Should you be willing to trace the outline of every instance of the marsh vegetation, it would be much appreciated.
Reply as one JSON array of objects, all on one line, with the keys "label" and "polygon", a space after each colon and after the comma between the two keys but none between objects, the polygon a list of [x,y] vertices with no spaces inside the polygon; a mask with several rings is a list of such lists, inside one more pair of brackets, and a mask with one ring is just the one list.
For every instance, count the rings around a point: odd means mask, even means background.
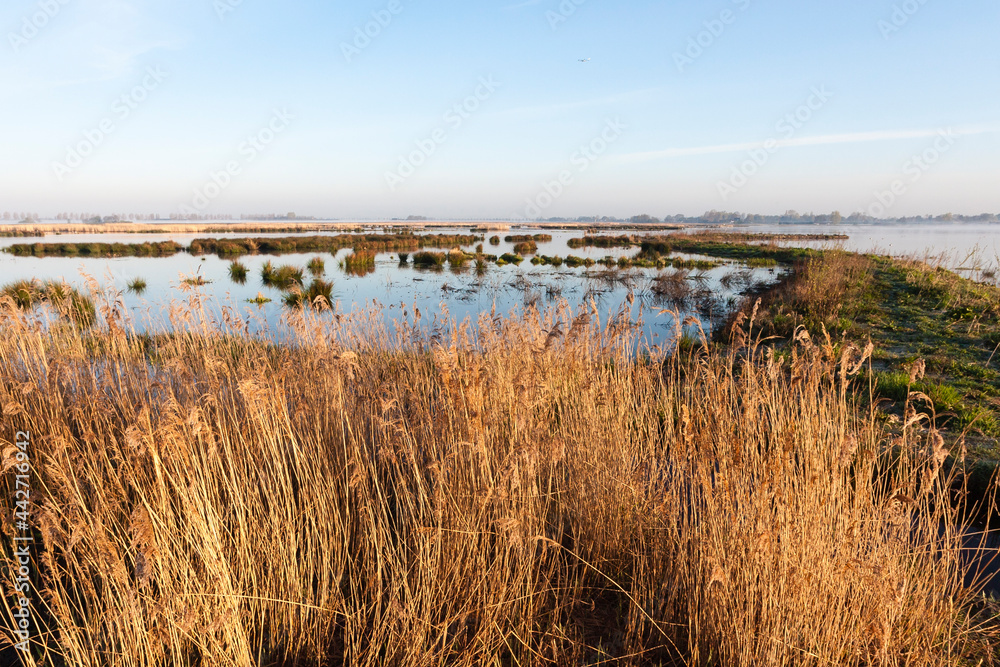
[{"label": "marsh vegetation", "polygon": [[[6,294],[0,312],[0,399],[5,421],[32,434],[37,520],[33,650],[51,665],[158,667],[162,665],[484,664],[817,665],[964,665],[993,659],[997,625],[963,556],[963,498],[934,417],[919,401],[908,405],[919,419],[893,431],[856,395],[873,350],[863,341],[830,343],[797,334],[781,356],[759,343],[761,322],[737,317],[725,348],[696,333],[674,349],[649,348],[638,340],[625,311],[601,324],[588,309],[529,310],[520,318],[484,317],[478,326],[451,325],[427,339],[416,331],[380,332],[367,312],[329,320],[307,309],[290,311],[295,338],[282,342],[246,335],[238,318],[214,325],[200,318],[198,300],[173,304],[176,330],[138,335],[120,310],[101,311],[92,329],[41,325]],[[3,476],[2,510],[12,512],[13,477]],[[0,625],[10,634],[11,599],[4,595]],[[12,547],[3,549],[6,572],[16,570]]]}]

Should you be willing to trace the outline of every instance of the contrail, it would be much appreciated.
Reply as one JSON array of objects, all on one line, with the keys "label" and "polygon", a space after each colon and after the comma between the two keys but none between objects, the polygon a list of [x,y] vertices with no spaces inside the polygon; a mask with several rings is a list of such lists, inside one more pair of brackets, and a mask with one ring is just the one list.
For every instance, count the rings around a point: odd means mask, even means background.
[{"label": "contrail", "polygon": [[633,153],[617,156],[613,159],[618,162],[641,162],[673,157],[679,157],[722,153],[743,152],[764,147],[768,145],[776,148],[827,145],[861,143],[933,137],[950,130],[952,135],[963,136],[996,133],[1000,132],[1000,126],[968,126],[956,129],[942,128],[911,130],[879,131],[823,135],[763,141],[668,149]]}]

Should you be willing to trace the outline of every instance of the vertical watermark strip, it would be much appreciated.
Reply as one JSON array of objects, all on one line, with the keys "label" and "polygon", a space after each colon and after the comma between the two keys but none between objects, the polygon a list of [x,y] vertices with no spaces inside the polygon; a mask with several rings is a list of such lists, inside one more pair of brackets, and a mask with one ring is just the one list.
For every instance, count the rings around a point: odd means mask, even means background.
[{"label": "vertical watermark strip", "polygon": [[15,632],[19,641],[15,643],[16,649],[24,653],[28,653],[33,623],[31,604],[31,582],[32,556],[31,549],[34,539],[31,531],[30,514],[31,490],[30,484],[31,462],[29,451],[31,436],[29,432],[20,431],[16,433],[15,472],[14,525],[15,558],[17,563],[15,590],[17,594],[17,603],[13,612],[13,617],[17,625]]}]

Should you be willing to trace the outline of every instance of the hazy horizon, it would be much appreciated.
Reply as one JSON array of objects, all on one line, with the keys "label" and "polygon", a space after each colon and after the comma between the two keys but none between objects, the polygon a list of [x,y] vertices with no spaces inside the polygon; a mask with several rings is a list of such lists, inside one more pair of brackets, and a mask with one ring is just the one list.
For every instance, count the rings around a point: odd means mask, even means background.
[{"label": "hazy horizon", "polygon": [[48,217],[66,211],[233,215],[254,211],[366,220],[420,215],[443,219],[532,218],[685,214],[693,217],[711,209],[776,215],[785,211],[865,213],[879,217],[1000,212],[995,156],[1000,148],[1000,91],[992,80],[1000,62],[994,34],[1000,7],[985,0],[846,2],[819,8],[790,2],[723,1],[693,7],[677,2],[536,0],[426,6],[402,0],[379,0],[340,7],[310,0],[283,7],[250,0],[180,0],[167,6],[139,0],[13,0],[0,9],[0,73],[9,99],[0,112],[7,133],[0,157],[0,210],[31,210]]}]

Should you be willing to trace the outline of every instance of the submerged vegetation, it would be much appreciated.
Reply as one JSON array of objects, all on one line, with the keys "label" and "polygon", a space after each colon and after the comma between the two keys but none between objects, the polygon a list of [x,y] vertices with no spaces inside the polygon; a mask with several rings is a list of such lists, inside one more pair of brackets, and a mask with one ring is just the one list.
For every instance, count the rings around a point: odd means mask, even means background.
[{"label": "submerged vegetation", "polygon": [[[864,345],[817,343],[798,335],[782,357],[759,345],[748,321],[733,324],[729,349],[714,348],[705,337],[688,337],[680,352],[644,348],[615,317],[602,328],[587,311],[484,318],[481,327],[441,330],[430,341],[409,330],[392,339],[371,328],[371,313],[321,320],[306,309],[295,312],[289,341],[261,339],[233,329],[204,330],[179,303],[175,317],[192,321],[191,330],[137,336],[116,312],[87,334],[70,327],[44,329],[24,316],[9,296],[0,314],[0,403],[5,417],[32,435],[32,496],[39,528],[34,534],[32,650],[49,664],[142,667],[210,665],[567,665],[628,664],[748,667],[990,664],[996,657],[997,626],[963,557],[962,496],[954,494],[941,436],[931,422],[890,432],[868,407],[851,399],[869,354]],[[0,634],[13,638],[15,599],[0,597]],[[2,572],[18,570],[12,531],[3,531]],[[15,511],[12,474],[0,501],[4,517]],[[914,287],[928,294],[933,288],[914,275]],[[10,457],[12,432],[0,434]]]},{"label": "submerged vegetation", "polygon": [[520,255],[533,255],[537,253],[538,247],[535,241],[529,240],[518,242],[513,249],[514,253]]}]

